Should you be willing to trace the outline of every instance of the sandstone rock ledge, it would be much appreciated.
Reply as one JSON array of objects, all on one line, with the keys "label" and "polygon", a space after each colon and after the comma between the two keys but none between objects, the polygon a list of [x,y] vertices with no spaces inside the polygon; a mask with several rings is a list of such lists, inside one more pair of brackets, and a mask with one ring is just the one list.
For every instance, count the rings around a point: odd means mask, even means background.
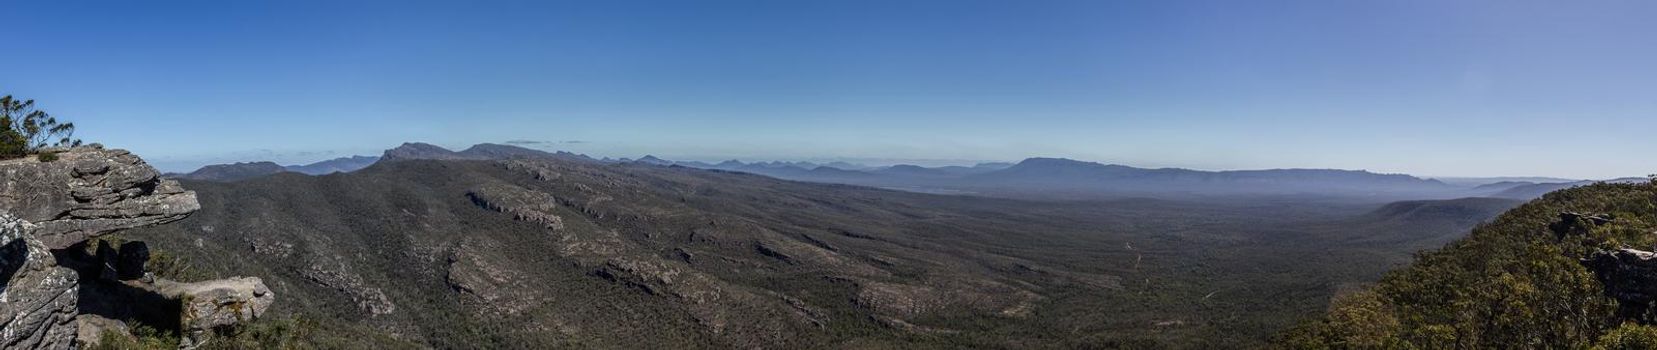
[{"label": "sandstone rock ledge", "polygon": [[0,349],[60,349],[91,345],[106,331],[123,332],[129,327],[119,320],[161,320],[162,326],[176,326],[185,339],[180,347],[189,348],[203,344],[210,330],[242,323],[262,315],[274,301],[274,294],[257,278],[233,278],[225,280],[185,283],[164,280],[142,271],[149,250],[139,242],[130,242],[117,250],[100,241],[95,250],[88,246],[92,238],[129,229],[178,221],[200,208],[194,192],[184,190],[177,182],[160,178],[159,172],[132,153],[96,145],[59,150],[59,160],[43,163],[32,157],[0,161]]}]

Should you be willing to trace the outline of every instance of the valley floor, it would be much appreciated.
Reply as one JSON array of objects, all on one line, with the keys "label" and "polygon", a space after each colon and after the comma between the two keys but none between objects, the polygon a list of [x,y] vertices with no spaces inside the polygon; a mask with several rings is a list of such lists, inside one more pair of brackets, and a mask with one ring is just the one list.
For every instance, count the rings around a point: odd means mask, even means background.
[{"label": "valley floor", "polygon": [[233,183],[185,182],[200,195],[204,210],[179,223],[122,234],[184,257],[208,275],[255,274],[265,278],[279,297],[275,314],[359,323],[391,337],[442,348],[569,346],[609,348],[666,347],[960,347],[1015,348],[1111,347],[1232,348],[1257,346],[1298,319],[1321,312],[1332,295],[1376,279],[1386,270],[1406,263],[1413,251],[1439,246],[1518,202],[1502,200],[1429,201],[1388,205],[1348,200],[1292,198],[1185,201],[1147,199],[1035,200],[912,193],[852,186],[799,183],[746,174],[633,164],[594,164],[557,160],[469,161],[414,160],[381,164],[358,172],[317,177],[286,174]]}]

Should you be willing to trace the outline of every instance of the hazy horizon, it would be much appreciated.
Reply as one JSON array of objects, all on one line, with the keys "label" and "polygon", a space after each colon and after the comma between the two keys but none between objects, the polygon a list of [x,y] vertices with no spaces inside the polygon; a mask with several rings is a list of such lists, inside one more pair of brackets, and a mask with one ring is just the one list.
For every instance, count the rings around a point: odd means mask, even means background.
[{"label": "hazy horizon", "polygon": [[1644,38],[1657,24],[1645,18],[1657,4],[1636,2],[1554,3],[1501,1],[1271,2],[1275,6],[1218,1],[1097,2],[863,1],[809,2],[721,1],[696,3],[483,2],[456,6],[438,2],[89,2],[11,3],[10,43],[30,53],[0,55],[0,63],[12,68],[0,92],[39,100],[42,108],[79,125],[81,138],[140,153],[170,171],[191,164],[268,160],[289,163],[373,153],[409,140],[452,146],[507,140],[581,140],[555,149],[608,157],[660,156],[671,159],[875,159],[1013,161],[1029,157],[1058,157],[1135,166],[1204,169],[1335,168],[1426,176],[1543,176],[1599,179],[1653,174],[1657,102],[1649,97],[1657,77],[1657,42]]},{"label": "hazy horizon", "polygon": [[[1301,169],[1357,170],[1383,174],[1403,174],[1425,179],[1437,179],[1453,182],[1468,180],[1492,180],[1546,182],[1559,181],[1606,180],[1645,176],[1638,175],[1592,178],[1519,175],[1502,175],[1472,176],[1400,173],[1368,169],[1321,168],[1313,167],[1245,168],[1210,168],[1147,166],[1102,160],[1077,159],[1036,155],[1015,159],[924,159],[833,157],[793,158],[691,155],[666,155],[670,153],[616,154],[597,154],[574,151],[567,146],[591,143],[586,141],[568,142],[554,141],[523,143],[511,140],[502,142],[485,142],[451,145],[433,144],[454,151],[460,151],[477,144],[498,144],[550,152],[571,152],[599,159],[635,160],[648,155],[675,162],[702,162],[711,164],[732,160],[748,163],[773,162],[807,162],[819,165],[836,162],[877,168],[898,165],[916,165],[924,167],[971,166],[989,163],[1004,163],[1015,164],[1030,158],[1063,158],[1077,161],[1130,166],[1144,168],[1176,168],[1203,171],[1223,171]],[[188,173],[204,166],[250,162],[271,162],[286,166],[306,165],[324,161],[355,157],[379,157],[384,150],[399,146],[391,145],[383,149],[354,152],[319,151],[315,152],[284,152],[272,150],[256,150],[203,158],[188,158],[150,157],[148,162],[166,173]],[[427,143],[420,141],[410,141],[410,143]]]}]

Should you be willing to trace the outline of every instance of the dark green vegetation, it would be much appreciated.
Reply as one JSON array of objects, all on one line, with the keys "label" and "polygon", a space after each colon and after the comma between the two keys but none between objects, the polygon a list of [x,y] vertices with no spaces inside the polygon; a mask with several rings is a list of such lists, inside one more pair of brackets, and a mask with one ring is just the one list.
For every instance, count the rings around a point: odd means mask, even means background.
[{"label": "dark green vegetation", "polygon": [[[233,327],[216,330],[209,343],[197,348],[207,350],[228,349],[390,349],[415,347],[415,344],[392,338],[383,332],[340,320],[320,320],[299,316],[286,315],[277,317],[267,317]],[[166,324],[138,319],[123,320],[130,328],[128,334],[105,330],[98,343],[88,348],[94,350],[170,350],[179,348],[181,337],[178,324]],[[160,278],[188,282],[211,280],[225,277],[215,273],[218,269],[202,268],[186,258],[169,251],[150,251],[149,260],[145,262],[145,270]],[[117,235],[97,238],[113,246],[121,246],[125,240]],[[96,247],[98,243],[91,243],[86,247]]]},{"label": "dark green vegetation", "polygon": [[[1419,255],[1411,266],[1388,274],[1372,287],[1342,297],[1323,318],[1304,324],[1283,335],[1278,344],[1288,348],[1565,348],[1651,349],[1657,342],[1657,329],[1636,323],[1645,315],[1619,315],[1617,300],[1606,295],[1603,284],[1580,261],[1594,251],[1625,248],[1650,249],[1657,240],[1657,182],[1631,184],[1597,184],[1558,191],[1507,212],[1488,224],[1477,226],[1468,237],[1436,251]],[[1561,216],[1563,212],[1604,214],[1608,222],[1590,224],[1580,218]]]},{"label": "dark green vegetation", "polygon": [[363,336],[361,329],[438,348],[598,347],[602,348],[881,347],[1244,347],[1256,345],[1297,319],[1324,309],[1331,294],[1377,277],[1417,246],[1441,244],[1515,201],[1424,202],[1389,207],[1343,199],[1263,197],[1195,202],[1143,199],[1056,202],[920,194],[851,186],[801,183],[745,174],[640,164],[612,164],[546,157],[514,160],[405,160],[384,162],[358,172],[314,177],[287,173],[234,183],[185,182],[199,194],[203,209],[184,221],[125,234],[158,250],[174,252],[211,276],[260,275],[276,294],[275,320],[296,319],[358,326],[308,329],[308,337],[330,339],[385,339]]},{"label": "dark green vegetation", "polygon": [[39,152],[44,148],[59,146],[72,146],[79,145],[80,141],[73,138],[74,125],[70,123],[60,123],[56,118],[41,110],[35,109],[35,100],[19,100],[10,95],[0,96],[0,159],[15,158],[38,153],[41,161],[50,161],[55,159],[55,154]]}]

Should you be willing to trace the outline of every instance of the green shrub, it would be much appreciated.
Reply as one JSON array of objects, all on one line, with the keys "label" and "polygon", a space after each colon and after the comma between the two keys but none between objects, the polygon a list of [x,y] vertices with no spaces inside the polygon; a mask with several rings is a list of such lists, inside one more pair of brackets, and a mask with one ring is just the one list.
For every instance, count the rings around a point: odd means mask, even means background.
[{"label": "green shrub", "polygon": [[50,162],[58,160],[57,152],[42,152],[37,155],[37,159],[41,162]]},{"label": "green shrub", "polygon": [[99,343],[85,349],[92,350],[170,350],[178,348],[179,338],[175,335],[131,321],[126,322],[131,326],[131,335],[125,334],[112,330],[107,330],[100,336]]},{"label": "green shrub", "polygon": [[1629,350],[1657,350],[1657,327],[1637,324],[1630,322],[1624,324],[1619,327],[1608,332],[1599,339],[1599,343],[1595,345],[1592,349],[1612,350],[1616,349]]}]

